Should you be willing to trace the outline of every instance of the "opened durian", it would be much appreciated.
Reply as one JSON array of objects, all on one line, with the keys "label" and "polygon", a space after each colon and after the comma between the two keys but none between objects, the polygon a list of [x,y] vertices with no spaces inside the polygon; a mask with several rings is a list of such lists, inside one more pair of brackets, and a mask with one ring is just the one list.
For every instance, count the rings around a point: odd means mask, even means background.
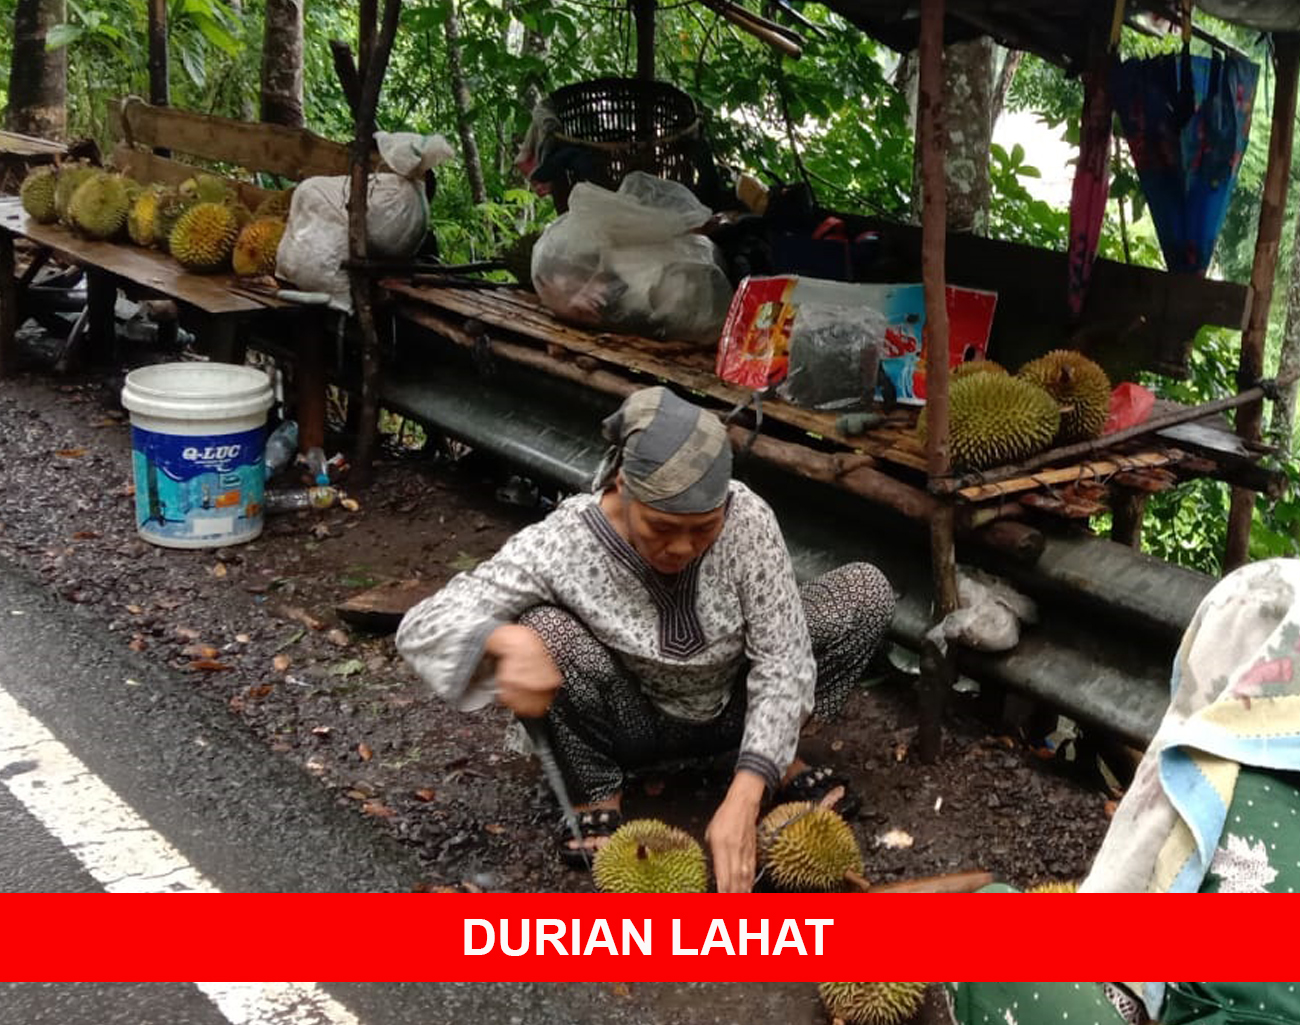
[{"label": "opened durian", "polygon": [[195,202],[206,203],[226,203],[232,199],[232,188],[225,179],[211,174],[199,174],[182,182],[178,189],[181,196]]},{"label": "opened durian", "polygon": [[842,1019],[850,1025],[896,1025],[914,1016],[921,1009],[928,983],[921,982],[830,982],[819,984],[819,993],[829,1013],[835,1018]]},{"label": "opened durian", "polygon": [[759,823],[757,841],[760,860],[777,885],[783,889],[798,891],[835,889],[843,884],[847,872],[861,873],[863,869],[862,857],[852,830],[840,815],[831,809],[808,802],[790,802],[776,807]]},{"label": "opened durian", "polygon": [[71,226],[69,207],[74,194],[81,184],[94,174],[100,173],[98,169],[83,163],[64,166],[59,173],[55,193],[55,203],[58,220],[65,225]]},{"label": "opened durian", "polygon": [[704,853],[699,844],[686,832],[654,819],[640,819],[624,822],[595,854],[592,868],[595,885],[603,892],[632,893],[695,893],[707,890],[708,876]]},{"label": "opened durian", "polygon": [[132,205],[132,190],[123,176],[109,173],[96,173],[87,177],[74,192],[69,203],[68,214],[73,227],[90,239],[112,240],[122,232]]},{"label": "opened durian", "polygon": [[[1045,391],[1023,378],[978,372],[953,381],[950,390],[950,452],[953,466],[962,469],[982,469],[1018,461],[1050,446],[1059,429],[1061,415],[1058,403]],[[923,410],[918,423],[918,431],[924,441],[926,430],[926,418]]]},{"label": "opened durian", "polygon": [[982,359],[964,362],[951,369],[950,378],[954,380],[982,373],[989,373],[999,375],[1007,375],[1007,370],[1000,364],[991,360]]},{"label": "opened durian", "polygon": [[241,230],[232,253],[232,266],[236,275],[246,276],[273,274],[276,266],[277,250],[285,229],[285,221],[269,218],[252,221]]},{"label": "opened durian", "polygon": [[1111,384],[1104,370],[1096,363],[1074,350],[1055,350],[1021,367],[1017,376],[1038,385],[1052,395],[1062,408],[1058,442],[1063,443],[1092,439],[1100,436],[1109,414]]},{"label": "opened durian", "polygon": [[169,235],[168,248],[172,255],[188,270],[199,272],[213,272],[223,270],[228,266],[239,228],[236,216],[232,209],[224,203],[202,202],[191,207],[182,214]]},{"label": "opened durian", "polygon": [[27,174],[20,188],[20,197],[22,206],[29,216],[40,223],[51,223],[59,219],[54,197],[57,189],[58,172],[54,168],[46,166],[36,168]]}]

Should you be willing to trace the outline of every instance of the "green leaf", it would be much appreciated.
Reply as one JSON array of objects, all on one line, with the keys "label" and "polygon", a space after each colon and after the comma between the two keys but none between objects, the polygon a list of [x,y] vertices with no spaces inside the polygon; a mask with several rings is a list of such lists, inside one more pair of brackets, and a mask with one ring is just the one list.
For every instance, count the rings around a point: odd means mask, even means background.
[{"label": "green leaf", "polygon": [[54,25],[48,32],[46,38],[46,51],[56,50],[79,40],[84,35],[85,30],[81,25],[65,24]]},{"label": "green leaf", "polygon": [[464,551],[460,551],[454,559],[450,560],[447,564],[450,568],[459,572],[467,572],[475,568],[482,560],[481,558],[470,554]]},{"label": "green leaf", "polygon": [[204,54],[201,47],[192,43],[181,48],[180,54],[183,68],[192,83],[200,88],[204,87],[206,83],[206,71]]},{"label": "green leaf", "polygon": [[331,666],[327,671],[331,675],[346,677],[352,676],[363,671],[365,667],[364,662],[359,659],[352,659]]}]

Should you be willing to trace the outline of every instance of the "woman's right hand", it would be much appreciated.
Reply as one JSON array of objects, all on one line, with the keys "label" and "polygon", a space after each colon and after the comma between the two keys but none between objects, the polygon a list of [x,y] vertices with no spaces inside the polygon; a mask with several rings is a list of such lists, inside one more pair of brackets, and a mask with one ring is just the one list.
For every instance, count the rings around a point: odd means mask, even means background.
[{"label": "woman's right hand", "polygon": [[562,682],[562,676],[538,634],[530,628],[516,624],[503,624],[490,634],[484,648],[484,655],[495,659],[495,674],[498,700],[518,716],[536,718],[544,715]]}]

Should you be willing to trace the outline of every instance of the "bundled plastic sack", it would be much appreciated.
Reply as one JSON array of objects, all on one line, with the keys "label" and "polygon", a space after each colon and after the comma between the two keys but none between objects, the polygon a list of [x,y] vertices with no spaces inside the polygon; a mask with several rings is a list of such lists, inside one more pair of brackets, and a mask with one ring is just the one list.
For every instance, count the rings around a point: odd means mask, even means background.
[{"label": "bundled plastic sack", "polygon": [[[349,279],[343,265],[349,254],[347,207],[351,183],[347,176],[307,178],[294,191],[286,228],[277,251],[276,275],[303,290],[329,293],[331,307],[350,314],[352,307]],[[398,259],[414,254],[425,237],[429,212],[422,181],[425,171],[446,162],[454,153],[442,135],[423,136],[415,133],[375,132],[375,138],[383,163],[391,170],[370,175],[367,199],[367,245],[369,255],[383,259]]]},{"label": "bundled plastic sack", "polygon": [[996,652],[1011,650],[1019,643],[1021,623],[1031,624],[1037,622],[1037,607],[1031,599],[1021,594],[1000,578],[973,569],[959,568],[957,573],[958,609],[948,615],[926,635],[945,651],[950,640],[979,651]]},{"label": "bundled plastic sack", "polygon": [[571,192],[568,211],[546,228],[533,249],[531,273],[534,287],[545,305],[562,318],[585,325],[654,337],[679,339],[711,344],[717,340],[733,294],[716,246],[704,236],[691,233],[711,218],[711,212],[684,185],[633,171],[615,192],[590,183],[578,183]]}]

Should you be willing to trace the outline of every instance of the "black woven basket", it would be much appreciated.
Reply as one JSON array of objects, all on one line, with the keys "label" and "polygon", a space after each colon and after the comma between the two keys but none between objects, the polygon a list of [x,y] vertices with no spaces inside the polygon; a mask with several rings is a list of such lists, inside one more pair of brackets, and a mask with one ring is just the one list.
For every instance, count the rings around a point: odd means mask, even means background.
[{"label": "black woven basket", "polygon": [[695,188],[699,177],[698,164],[700,125],[695,105],[688,95],[668,83],[618,78],[602,78],[562,87],[550,95],[551,104],[563,130],[555,138],[565,144],[584,147],[592,155],[583,178],[608,188],[616,188],[627,173],[639,170]]}]

